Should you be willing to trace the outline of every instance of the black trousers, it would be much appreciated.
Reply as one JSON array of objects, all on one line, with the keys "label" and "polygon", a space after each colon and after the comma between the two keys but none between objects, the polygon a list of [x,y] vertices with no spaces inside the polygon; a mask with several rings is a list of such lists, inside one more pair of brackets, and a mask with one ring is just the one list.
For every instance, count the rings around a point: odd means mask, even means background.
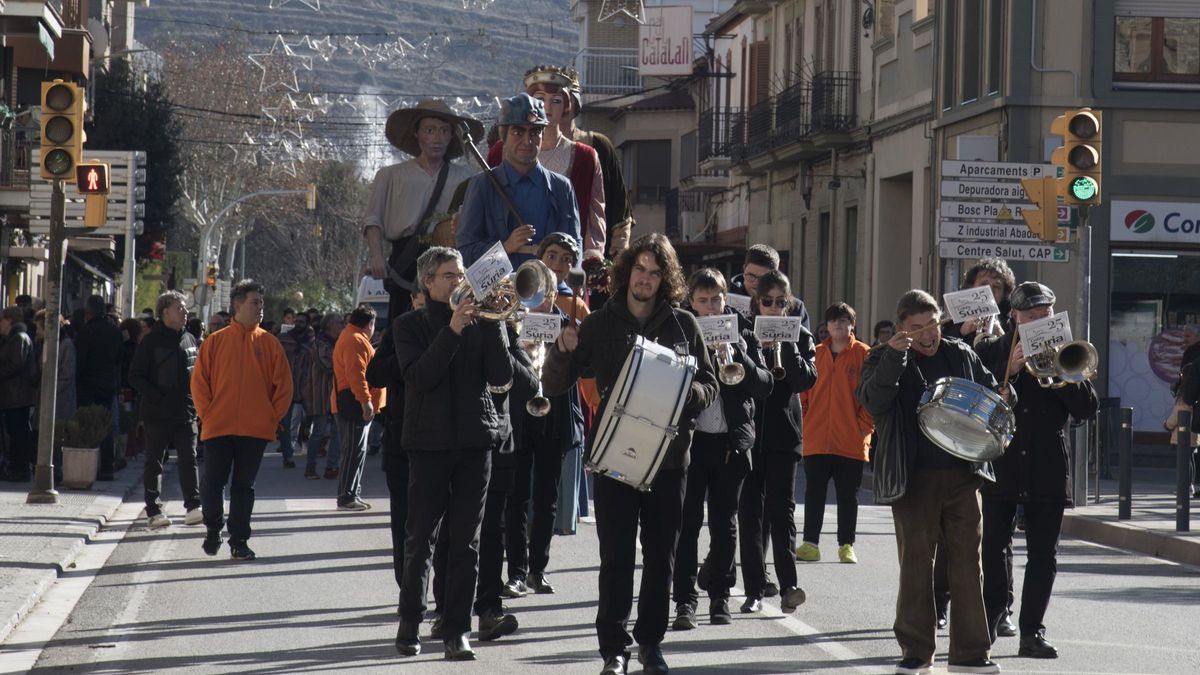
[{"label": "black trousers", "polygon": [[794,520],[795,502],[794,489],[798,456],[790,452],[772,453],[759,453],[754,456],[754,468],[746,478],[742,488],[738,517],[742,572],[747,597],[762,598],[766,581],[765,538],[769,533],[772,546],[775,569],[780,589],[798,586],[795,558],[796,529]]},{"label": "black trousers", "polygon": [[[1044,619],[1052,591],[1057,569],[1056,557],[1064,510],[1064,504],[1030,502],[1024,505],[1026,520],[1025,532],[1027,557],[1018,624],[1021,636],[1031,636],[1045,630]],[[989,627],[993,641],[996,637],[996,627],[1007,607],[1011,573],[1006,551],[1011,549],[1017,502],[985,499],[983,503],[983,534],[981,552],[984,580],[984,597]]]},{"label": "black trousers", "polygon": [[[603,476],[596,476],[594,483],[595,516],[600,550],[599,601],[596,623],[600,652],[604,658],[623,653],[634,640],[641,646],[657,646],[665,635],[670,613],[670,587],[676,547],[681,523],[686,469],[669,469],[659,471],[649,492],[644,493],[617,481]],[[643,559],[641,583],[638,595],[638,617],[631,637],[626,628],[632,608],[636,544],[640,539]]]},{"label": "black trousers", "polygon": [[[114,391],[92,389],[87,387],[77,386],[76,396],[77,400],[77,408],[89,405],[99,405],[111,413],[115,395]],[[113,439],[113,431],[111,428],[99,447],[99,471],[111,473],[114,469],[115,463],[115,457]]]},{"label": "black trousers", "polygon": [[[514,484],[516,469],[511,467],[501,468],[493,466],[488,486],[483,519],[480,530],[479,549],[479,567],[474,609],[477,616],[491,610],[502,610],[501,591],[504,583],[503,574],[505,551],[505,513]],[[433,559],[434,576],[432,585],[435,604],[440,611],[444,604],[446,567],[448,559],[449,536],[447,528],[439,528]]]},{"label": "black trousers", "polygon": [[0,411],[0,415],[3,419],[4,428],[8,435],[7,470],[10,475],[19,476],[27,476],[30,472],[30,466],[35,463],[36,447],[36,442],[31,423],[31,407],[27,406]]},{"label": "black trousers", "polygon": [[389,491],[390,525],[393,548],[393,565],[394,577],[399,588],[402,584],[405,554],[406,536],[405,528],[408,511],[408,494],[409,468],[407,455],[399,454],[388,457],[385,467],[386,482]]},{"label": "black trousers", "polygon": [[[556,516],[565,448],[557,440],[529,433],[524,440],[528,451],[518,455],[514,489],[507,502],[505,539],[509,578],[525,579],[529,573],[544,573],[547,567]],[[532,498],[532,519],[529,514]]]},{"label": "black trousers", "polygon": [[804,459],[805,471],[804,530],[803,541],[818,544],[824,517],[828,484],[831,478],[834,484],[837,502],[837,539],[839,546],[855,543],[858,508],[857,493],[862,481],[865,463],[848,457],[830,454],[806,455]]},{"label": "black trousers", "polygon": [[694,432],[691,450],[691,463],[688,468],[681,529],[673,578],[673,600],[677,603],[686,602],[695,606],[699,599],[696,585],[698,558],[698,540],[704,517],[704,504],[707,499],[710,540],[710,549],[705,563],[709,571],[708,596],[713,599],[727,599],[734,580],[734,563],[737,544],[737,524],[738,504],[743,482],[749,468],[747,455],[729,451],[727,435]]},{"label": "black trousers", "polygon": [[200,507],[199,478],[196,460],[196,440],[197,428],[195,422],[183,422],[172,424],[144,422],[146,460],[143,474],[146,511],[148,517],[160,514],[163,504],[161,498],[163,461],[167,447],[172,447],[176,449],[179,464],[178,475],[185,511]]},{"label": "black trousers", "polygon": [[228,525],[231,546],[245,544],[251,536],[250,522],[255,498],[254,484],[268,440],[241,436],[223,436],[205,440],[206,448],[205,470],[201,488],[201,498],[205,525],[209,533],[219,533],[226,523],[223,500],[223,494],[226,483],[230,482],[230,503]]},{"label": "black trousers", "polygon": [[409,469],[407,535],[399,611],[401,619],[414,624],[420,623],[426,608],[425,600],[430,563],[439,526],[445,528],[448,536],[445,599],[441,608],[444,634],[453,637],[470,631],[472,602],[477,580],[479,556],[479,538],[491,465],[491,455],[488,449],[423,451],[409,448]]}]

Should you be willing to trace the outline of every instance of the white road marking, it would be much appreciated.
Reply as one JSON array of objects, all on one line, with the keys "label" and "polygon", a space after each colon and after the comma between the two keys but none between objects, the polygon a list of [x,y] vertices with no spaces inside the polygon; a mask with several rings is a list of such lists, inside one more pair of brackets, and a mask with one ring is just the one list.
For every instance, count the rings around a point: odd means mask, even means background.
[{"label": "white road marking", "polygon": [[337,498],[310,498],[308,499],[284,499],[285,507],[288,512],[337,511]]},{"label": "white road marking", "polygon": [[172,546],[176,543],[176,535],[181,534],[181,530],[173,527],[155,532],[167,535],[156,538],[139,561],[138,571],[131,575],[130,582],[133,586],[133,590],[130,594],[121,613],[114,619],[107,633],[110,642],[116,645],[114,650],[107,650],[101,655],[105,661],[112,661],[129,648],[132,642],[121,638],[128,633],[126,626],[135,622],[140,612],[151,586],[163,577],[162,569],[153,563],[167,560]]},{"label": "white road marking", "polygon": [[71,568],[50,587],[40,602],[9,635],[6,644],[23,646],[15,650],[6,651],[0,671],[4,674],[26,673],[33,669],[47,643],[53,638],[65,623],[78,602],[104,566],[130,527],[137,519],[143,505],[137,502],[129,502],[121,505],[103,529],[96,534],[74,562]]}]

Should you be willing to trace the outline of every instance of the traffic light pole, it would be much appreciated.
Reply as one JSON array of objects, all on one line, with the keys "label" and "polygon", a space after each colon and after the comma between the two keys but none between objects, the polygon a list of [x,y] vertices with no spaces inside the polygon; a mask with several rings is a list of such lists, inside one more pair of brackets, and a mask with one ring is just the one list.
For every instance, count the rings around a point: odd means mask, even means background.
[{"label": "traffic light pole", "polygon": [[55,430],[55,417],[60,342],[61,288],[66,244],[65,219],[66,198],[64,180],[58,179],[53,181],[53,187],[50,212],[50,230],[48,271],[45,281],[45,335],[42,356],[38,425],[39,429],[37,459],[33,484],[27,498],[27,504],[54,504],[58,502],[58,493],[54,488],[54,475],[53,454]]}]

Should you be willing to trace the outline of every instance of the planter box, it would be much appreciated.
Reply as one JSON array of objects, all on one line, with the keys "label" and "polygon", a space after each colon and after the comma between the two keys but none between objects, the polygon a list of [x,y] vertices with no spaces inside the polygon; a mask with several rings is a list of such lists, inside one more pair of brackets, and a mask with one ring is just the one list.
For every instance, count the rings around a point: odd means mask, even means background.
[{"label": "planter box", "polygon": [[69,488],[82,489],[89,489],[95,481],[98,470],[99,448],[80,448],[62,447],[63,478],[62,485]]}]

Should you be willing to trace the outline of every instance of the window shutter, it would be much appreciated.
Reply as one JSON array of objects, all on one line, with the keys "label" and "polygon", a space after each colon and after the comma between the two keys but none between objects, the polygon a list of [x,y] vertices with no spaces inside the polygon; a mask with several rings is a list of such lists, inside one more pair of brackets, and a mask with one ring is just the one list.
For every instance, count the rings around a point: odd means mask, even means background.
[{"label": "window shutter", "polygon": [[751,45],[751,106],[769,97],[770,93],[770,44],[764,40]]}]

